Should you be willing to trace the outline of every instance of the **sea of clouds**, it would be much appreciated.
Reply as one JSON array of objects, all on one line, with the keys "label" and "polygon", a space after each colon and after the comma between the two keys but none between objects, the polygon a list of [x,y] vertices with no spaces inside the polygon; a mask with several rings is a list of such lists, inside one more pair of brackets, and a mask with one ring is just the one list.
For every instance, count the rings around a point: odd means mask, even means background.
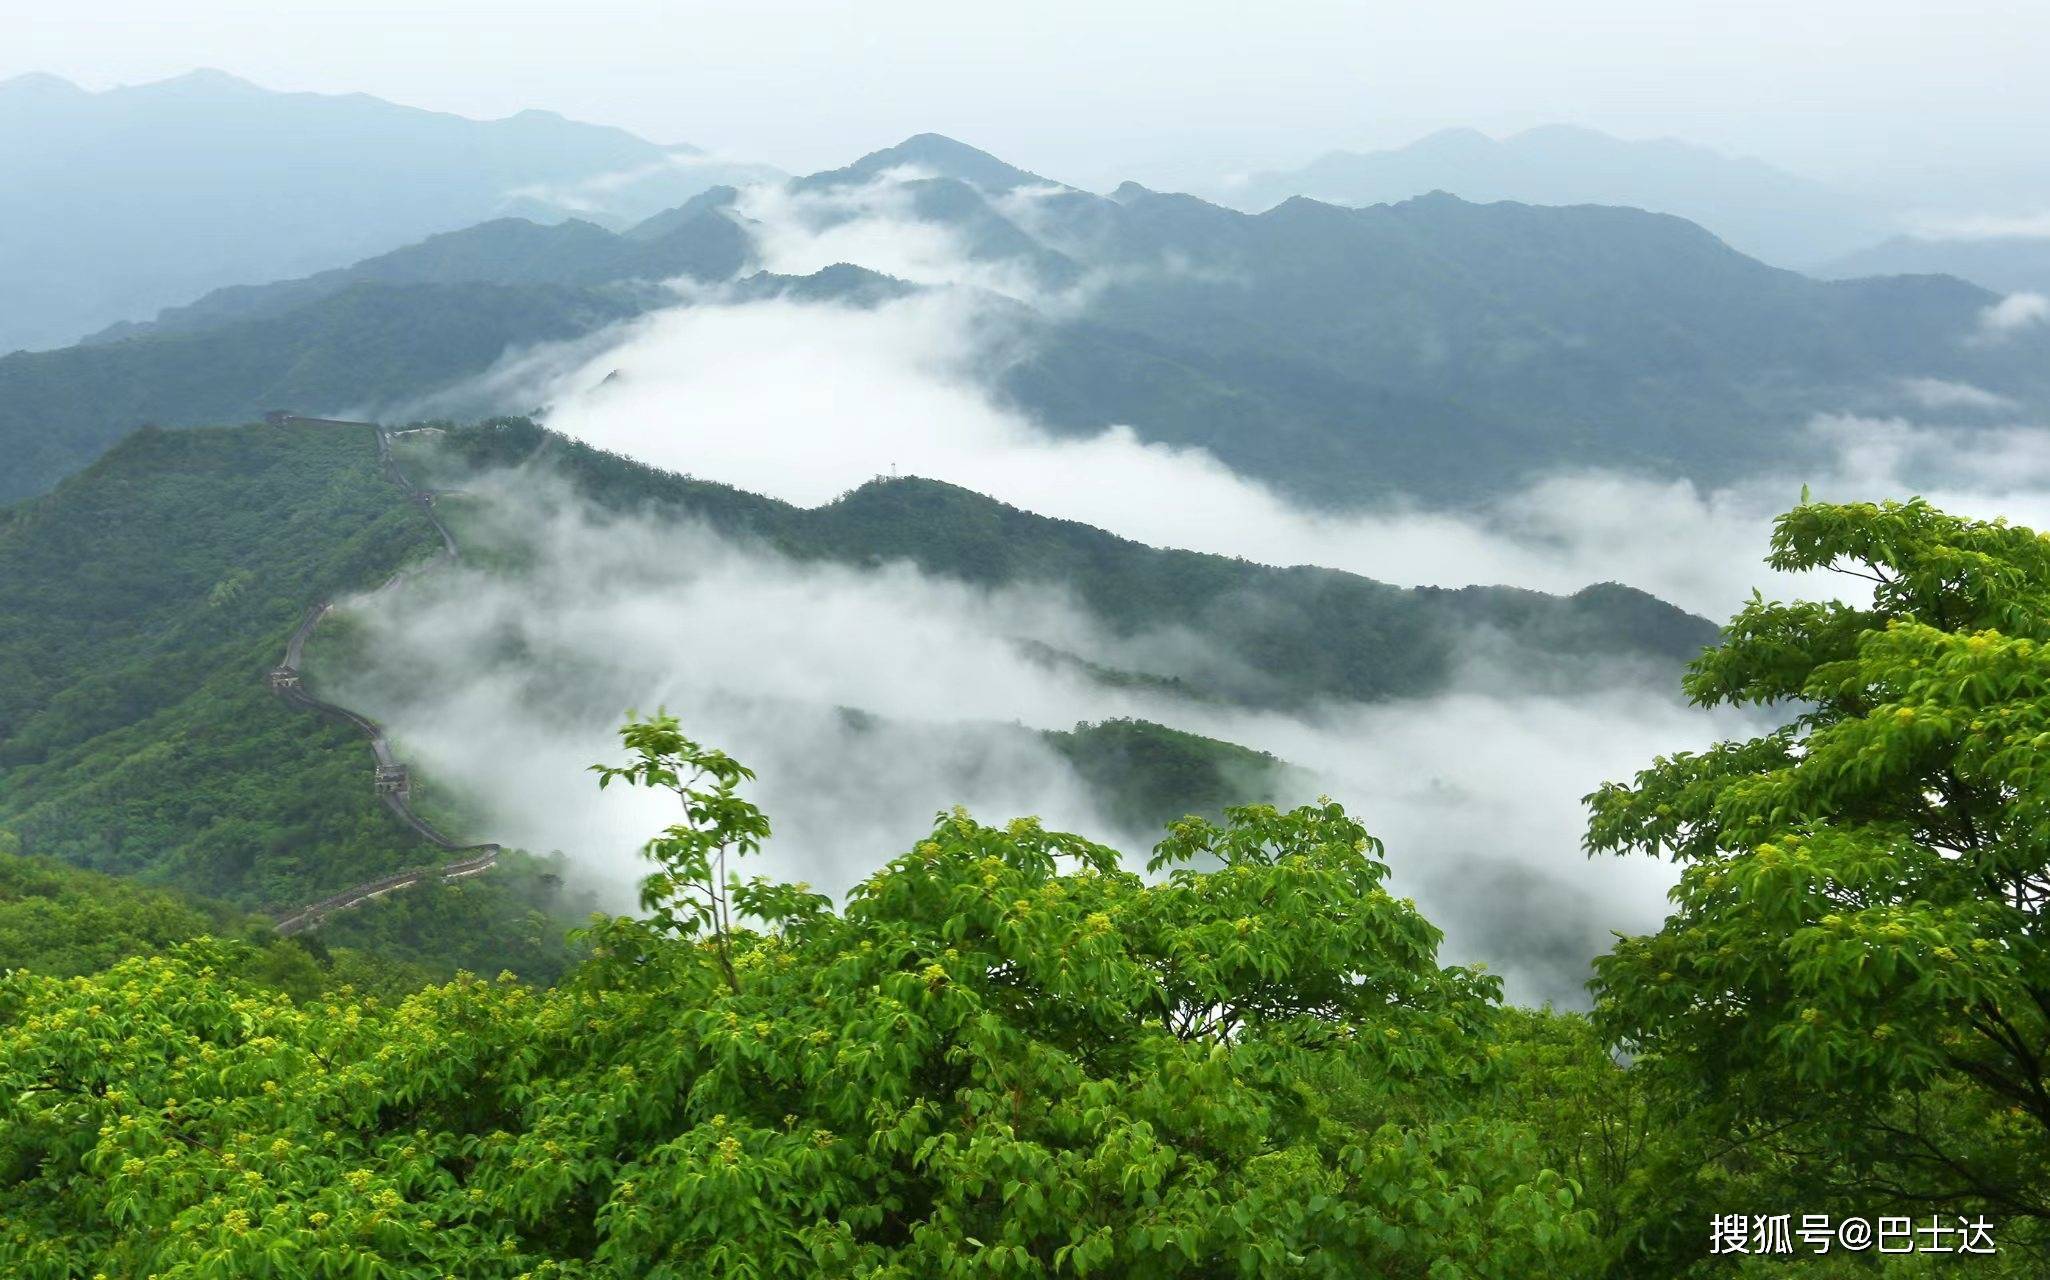
[{"label": "sea of clouds", "polygon": [[[1656,927],[1671,869],[1645,859],[1588,859],[1579,851],[1583,794],[1668,752],[1755,730],[1757,719],[1697,710],[1624,670],[1602,692],[1569,696],[1527,689],[1476,650],[1468,680],[1438,697],[1283,715],[1102,687],[1024,654],[1026,638],[1094,658],[1132,660],[1131,644],[1202,644],[1189,635],[1113,639],[1055,585],[984,591],[894,566],[871,571],[793,562],[693,527],[589,512],[541,473],[501,478],[492,507],[517,511],[532,572],[435,574],[358,607],[380,661],[338,692],[388,721],[406,752],[490,813],[493,839],[568,852],[626,906],[638,842],[673,817],[655,796],[596,791],[585,766],[617,754],[613,734],[626,708],[665,706],[761,773],[756,795],[777,823],[767,868],[840,890],[916,840],[936,811],[960,802],[989,820],[1026,812],[1140,852],[1156,837],[1118,828],[1085,781],[1031,731],[1130,714],[1270,752],[1302,768],[1303,800],[1323,791],[1345,802],[1387,841],[1397,884],[1447,931],[1447,958],[1493,963],[1518,999],[1580,1003],[1588,959],[1621,933]],[[766,266],[792,273],[853,260],[928,287],[877,305],[810,302],[706,289],[598,338],[513,358],[482,384],[508,405],[544,404],[551,429],[654,465],[810,506],[879,476],[919,474],[1144,542],[1283,564],[1318,564],[1404,585],[1502,583],[1558,592],[1619,580],[1719,620],[1756,588],[1778,596],[1843,595],[1857,584],[1829,575],[1791,581],[1761,565],[1771,519],[1800,495],[1857,500],[1918,493],[1959,512],[2050,526],[2050,434],[2004,417],[2010,406],[1984,390],[1902,374],[1896,417],[1828,416],[1789,427],[1816,436],[1830,461],[1812,474],[1763,474],[1713,489],[1666,477],[1589,470],[1546,475],[1483,506],[1447,512],[1400,504],[1342,513],[1308,508],[1200,452],[1147,442],[1142,424],[1107,424],[1093,437],[1054,436],[990,392],[989,368],[1015,355],[1014,306],[1083,307],[1087,282],[1050,289],[1013,264],[978,262],[945,226],[919,222],[887,179],[838,196],[758,190],[742,201]],[[1988,334],[2037,321],[2023,303],[1987,316]]]}]

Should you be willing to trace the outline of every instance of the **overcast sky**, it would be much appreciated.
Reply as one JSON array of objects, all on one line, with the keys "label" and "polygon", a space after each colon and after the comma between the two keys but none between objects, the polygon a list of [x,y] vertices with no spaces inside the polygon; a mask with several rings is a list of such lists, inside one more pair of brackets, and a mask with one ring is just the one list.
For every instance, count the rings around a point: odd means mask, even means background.
[{"label": "overcast sky", "polygon": [[278,89],[355,91],[480,117],[538,107],[805,171],[838,163],[916,131],[945,131],[1048,174],[1087,185],[1297,163],[1329,147],[1392,145],[1454,123],[1500,132],[1557,120],[1629,136],[1676,135],[1841,180],[1884,170],[1894,175],[2038,168],[2036,128],[2050,112],[2050,3],[2040,0],[1408,0],[1279,0],[1265,5],[1155,0],[1049,0],[998,7],[916,0],[824,4],[801,0],[466,2],[438,0],[106,0],[70,6],[0,0],[0,77],[40,69],[98,89],[212,65]]}]

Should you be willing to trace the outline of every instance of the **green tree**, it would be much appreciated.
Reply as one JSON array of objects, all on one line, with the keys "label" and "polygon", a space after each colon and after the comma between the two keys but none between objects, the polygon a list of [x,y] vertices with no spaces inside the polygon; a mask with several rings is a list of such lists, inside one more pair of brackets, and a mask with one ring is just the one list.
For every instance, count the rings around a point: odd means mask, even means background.
[{"label": "green tree", "polygon": [[1485,1107],[1497,1079],[1495,981],[1435,962],[1439,932],[1384,888],[1379,846],[1336,805],[1234,808],[1222,826],[1191,819],[1173,827],[1144,878],[1106,847],[1023,820],[992,828],[958,811],[852,891],[839,911],[803,887],[741,877],[731,862],[767,834],[767,820],[737,793],[747,771],[659,717],[624,730],[632,761],[605,776],[678,791],[685,818],[650,843],[649,919],[606,919],[589,931],[590,957],[552,991],[464,978],[391,1004],[341,991],[300,1005],[243,979],[237,945],[198,941],[85,978],[0,976],[0,1272],[36,1279],[95,1274],[176,1277],[866,1277],[1516,1277],[1585,1273],[1590,1225],[1565,1180],[1542,1167],[1530,1131]]},{"label": "green tree", "polygon": [[1875,506],[1804,503],[1777,521],[1768,562],[1777,570],[1833,570],[1870,583],[1870,604],[1752,602],[1730,623],[1724,644],[1694,663],[1684,686],[1698,704],[1787,706],[1787,723],[1757,737],[1660,759],[1628,785],[1607,785],[1591,796],[1590,850],[1648,852],[1680,864],[1672,915],[1656,935],[1625,940],[1597,964],[1598,1021],[1688,1106],[1715,1115],[1756,1167],[1809,1197],[1840,1196],[1866,1210],[1990,1212],[2021,1220],[2021,1236],[2050,1209],[2050,922],[2050,535],[1952,517],[1918,501]]}]

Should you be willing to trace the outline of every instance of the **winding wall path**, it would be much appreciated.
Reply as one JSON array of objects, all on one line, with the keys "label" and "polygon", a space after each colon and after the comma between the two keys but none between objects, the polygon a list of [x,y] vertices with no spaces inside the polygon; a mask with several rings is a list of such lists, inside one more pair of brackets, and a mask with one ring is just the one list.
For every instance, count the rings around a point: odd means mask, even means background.
[{"label": "winding wall path", "polygon": [[[496,843],[461,845],[439,831],[416,812],[411,803],[409,770],[395,756],[381,727],[361,714],[314,697],[306,690],[300,675],[304,647],[323,617],[333,608],[330,601],[313,604],[287,641],[283,663],[269,673],[270,688],[286,703],[351,724],[368,738],[375,763],[372,780],[379,796],[393,813],[431,844],[451,853],[470,855],[439,865],[406,869],[349,887],[334,895],[283,914],[274,921],[278,933],[290,935],[314,928],[330,915],[432,878],[449,881],[483,873],[494,867],[502,848]],[[377,424],[287,417],[280,420],[288,423],[372,428],[376,434],[378,458],[384,476],[420,505],[442,540],[445,560],[459,559],[459,550],[449,530],[434,511],[432,492],[416,488],[398,467],[387,431]],[[401,570],[379,589],[388,590],[408,575]]]}]

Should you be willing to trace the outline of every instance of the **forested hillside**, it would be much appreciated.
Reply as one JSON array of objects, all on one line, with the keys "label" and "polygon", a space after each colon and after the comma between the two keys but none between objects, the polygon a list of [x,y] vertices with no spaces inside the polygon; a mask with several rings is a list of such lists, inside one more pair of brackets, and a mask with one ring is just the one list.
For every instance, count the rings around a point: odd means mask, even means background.
[{"label": "forested hillside", "polygon": [[280,315],[198,332],[0,357],[0,438],[15,464],[0,475],[0,501],[40,492],[142,424],[179,427],[255,418],[273,409],[338,408],[411,396],[488,368],[510,344],[572,337],[638,309],[631,300],[595,291],[554,286],[364,284]]},{"label": "forested hillside", "polygon": [[[793,557],[873,564],[903,559],[930,573],[982,586],[1044,582],[1072,591],[1104,622],[1126,635],[1171,624],[1197,628],[1226,652],[1245,659],[1242,671],[1209,670],[1208,684],[1189,691],[1257,705],[1300,706],[1319,699],[1373,699],[1429,694],[1447,687],[1474,645],[1498,638],[1519,655],[1519,676],[1534,687],[1555,682],[1593,687],[1612,679],[1618,665],[1675,671],[1716,639],[1714,625],[1628,587],[1600,583],[1567,598],[1507,587],[1401,588],[1325,568],[1268,566],[1226,557],[1145,546],[1082,524],[1039,516],[945,483],[910,478],[870,482],[826,506],[805,509],[723,485],[677,476],[548,433],[525,419],[509,419],[425,437],[407,454],[432,484],[460,489],[484,471],[531,461],[539,475],[566,477],[582,497],[613,511],[700,520],[721,531],[745,534]],[[444,509],[460,525],[464,507],[459,500]]]},{"label": "forested hillside", "polygon": [[583,899],[555,904],[555,889],[534,882],[555,872],[546,865],[517,861],[502,871],[517,884],[456,884],[420,888],[337,915],[317,932],[279,938],[266,916],[243,912],[218,900],[12,853],[12,837],[0,831],[0,970],[65,978],[94,974],[131,957],[150,955],[205,936],[244,943],[236,973],[304,1000],[344,986],[373,996],[400,997],[460,972],[514,972],[523,980],[545,984],[557,980],[582,953],[563,933],[590,905]]},{"label": "forested hillside", "polygon": [[[379,471],[371,428],[327,425],[268,425],[231,430],[138,432],[52,495],[0,511],[0,663],[11,675],[0,687],[0,828],[13,850],[138,879],[255,912],[281,912],[390,871],[447,860],[374,796],[370,752],[356,729],[287,705],[268,690],[265,673],[282,660],[286,637],[313,603],[373,585],[440,546],[429,523]],[[545,981],[567,963],[561,933],[592,904],[554,865],[509,853],[491,878],[420,889],[335,918],[321,936],[420,964],[420,975],[506,967]]]},{"label": "forested hillside", "polygon": [[[308,606],[374,585],[439,545],[426,519],[379,470],[371,428],[297,423],[188,431],[142,430],[52,494],[6,510],[0,534],[0,653],[20,675],[0,696],[0,824],[29,852],[279,912],[396,869],[446,861],[371,794],[369,750],[356,730],[286,705],[264,683]],[[1465,644],[1493,640],[1524,653],[1520,676],[1535,685],[1605,681],[1618,661],[1672,671],[1715,638],[1713,626],[1624,587],[1592,588],[1570,599],[1502,588],[1406,591],[1333,571],[1279,568],[1141,546],[1084,526],[1034,516],[949,486],[910,480],[874,484],[831,506],[810,510],[652,470],[511,421],[404,437],[401,456],[422,482],[452,487],[521,464],[563,481],[598,507],[670,521],[700,521],[793,558],[865,566],[900,560],[979,587],[1064,583],[1113,630],[1205,626],[1244,662],[1110,669],[1072,652],[1025,647],[1030,659],[1081,672],[1107,690],[1140,685],[1181,697],[1277,708],[1427,694],[1453,680]],[[1046,736],[1117,819],[1137,828],[1302,791],[1283,762],[1233,744],[1125,718]],[[507,871],[436,891],[466,903],[452,920],[518,919],[535,910],[547,927],[515,931],[536,945],[559,934],[564,899],[536,873]],[[420,916],[399,932],[425,961],[463,956],[466,936],[422,896],[396,895],[385,915]],[[490,839],[489,814],[423,776],[415,793],[462,840]],[[476,498],[446,497],[440,509],[464,539],[486,524]],[[342,640],[317,644],[320,671],[377,661]],[[529,954],[523,973],[556,963]],[[488,540],[471,550],[492,562]]]},{"label": "forested hillside", "polygon": [[0,535],[0,649],[14,678],[0,695],[0,825],[15,831],[25,851],[221,896],[251,906],[284,906],[426,858],[422,842],[388,815],[370,792],[367,755],[354,732],[295,711],[269,694],[264,673],[281,661],[284,640],[312,602],[375,583],[434,544],[431,527],[378,473],[369,429],[287,426],[231,432],[141,431],[50,496],[6,510]]},{"label": "forested hillside", "polygon": [[[26,851],[278,911],[387,872],[444,859],[374,799],[367,748],[357,731],[285,705],[264,684],[293,628],[311,604],[372,586],[439,545],[429,523],[379,471],[371,428],[293,424],[188,431],[142,430],[51,495],[5,510],[0,539],[0,652],[20,675],[0,696],[0,829],[12,829]],[[764,541],[782,555],[863,565],[898,559],[980,586],[1066,581],[1107,624],[1132,631],[1169,624],[1208,625],[1274,675],[1094,669],[1073,654],[1045,652],[1040,661],[1083,666],[1108,687],[1139,680],[1185,696],[1289,707],[1320,697],[1375,698],[1427,693],[1451,678],[1462,637],[1499,633],[1580,680],[1617,658],[1673,669],[1714,638],[1711,626],[1626,588],[1596,588],[1568,600],[1506,589],[1407,591],[1324,570],[1288,570],[1140,546],[1073,523],[1045,520],[951,487],[910,480],[875,486],[814,511],[658,472],[558,439],[516,419],[404,445],[407,462],[436,484],[519,463],[547,442],[545,465],[602,507],[695,521]],[[1284,763],[1239,747],[1133,720],[1067,730],[1049,740],[1117,813],[1142,826],[1278,795]],[[420,795],[469,839],[489,838],[482,815],[423,778]],[[463,531],[466,499],[445,499],[443,511]],[[323,662],[351,660],[346,644]]]},{"label": "forested hillside", "polygon": [[187,305],[165,309],[154,321],[115,325],[86,341],[96,344],[155,334],[192,332],[283,314],[359,285],[480,284],[591,287],[631,280],[654,281],[683,277],[704,281],[724,280],[739,272],[751,256],[745,233],[737,223],[703,204],[684,207],[618,234],[577,218],[549,225],[510,217],[443,234],[349,266],[293,280],[218,289]]},{"label": "forested hillside", "polygon": [[[628,721],[596,784],[674,794],[679,818],[650,838],[641,916],[597,923],[587,956],[553,990],[465,976],[397,1000],[331,984],[347,963],[293,964],[277,943],[176,938],[206,918],[195,906],[108,895],[134,956],[83,979],[17,971],[0,977],[0,1256],[18,1275],[319,1273],[335,1259],[390,1276],[648,1275],[1349,1277],[1375,1275],[1652,1280],[1737,1274],[1926,1277],[1932,1260],[2000,1280],[2025,1280],[2050,1265],[2050,1120],[2043,736],[2050,731],[2050,552],[2034,530],[1951,518],[1920,504],[1799,506],[1778,523],[1772,561],[1784,569],[1840,568],[1880,581],[1869,606],[1751,603],[1684,678],[1693,699],[1779,706],[1787,723],[1758,736],[1664,757],[1591,795],[1590,850],[1669,857],[1681,868],[1671,917],[1657,934],[1621,939],[1599,966],[1593,1017],[1504,1007],[1491,975],[1438,962],[1439,930],[1388,889],[1383,846],[1336,802],[1174,822],[1145,863],[1023,817],[995,826],[955,810],[839,902],[748,870],[774,820],[751,801],[752,771],[666,715]],[[58,901],[88,885],[0,859],[16,897]]]}]

